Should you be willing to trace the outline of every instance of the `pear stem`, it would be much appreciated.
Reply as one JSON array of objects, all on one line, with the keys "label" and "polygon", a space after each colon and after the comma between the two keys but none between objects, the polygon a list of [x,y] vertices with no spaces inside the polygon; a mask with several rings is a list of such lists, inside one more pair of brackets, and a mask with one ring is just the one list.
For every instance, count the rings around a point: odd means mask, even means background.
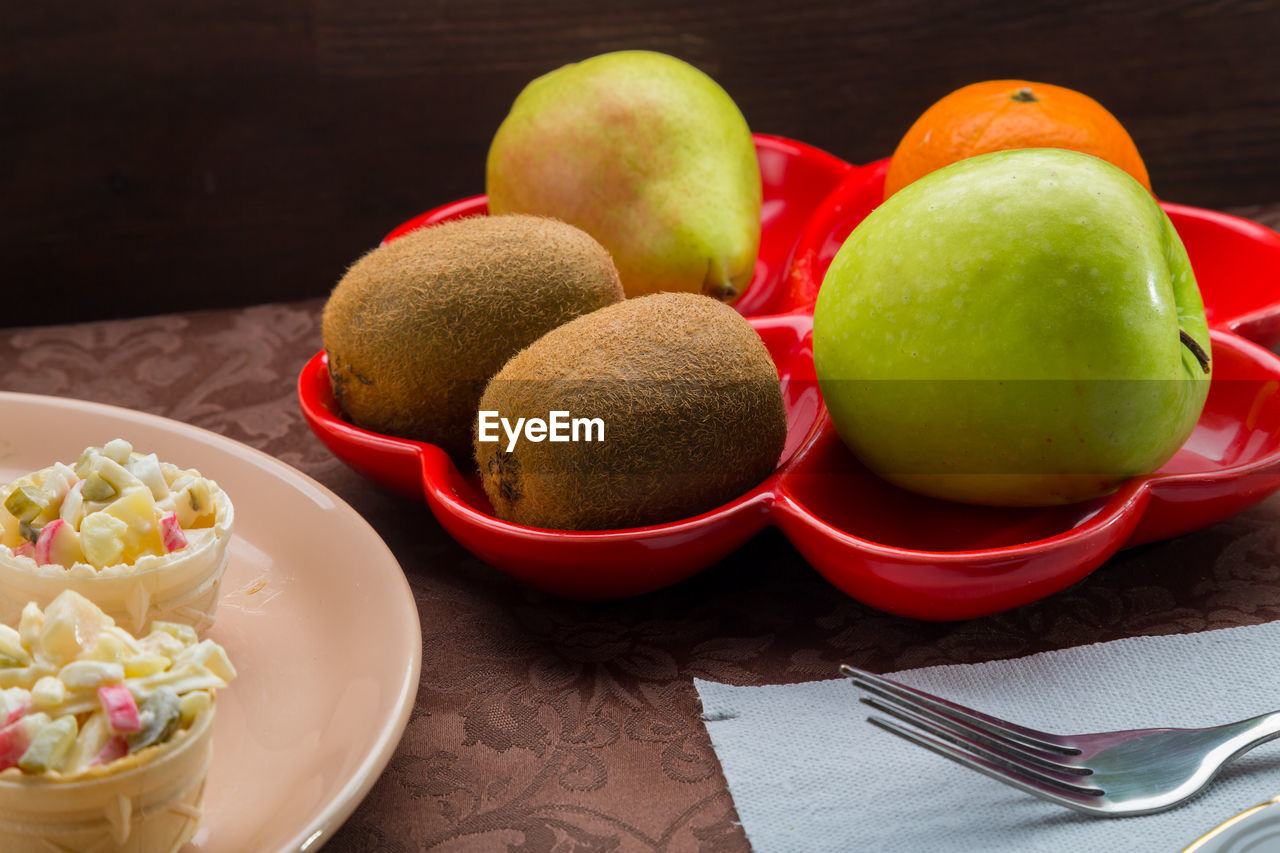
[{"label": "pear stem", "polygon": [[1210,358],[1203,348],[1200,346],[1190,334],[1184,330],[1180,330],[1179,334],[1182,344],[1186,346],[1196,358],[1205,374],[1210,373]]}]

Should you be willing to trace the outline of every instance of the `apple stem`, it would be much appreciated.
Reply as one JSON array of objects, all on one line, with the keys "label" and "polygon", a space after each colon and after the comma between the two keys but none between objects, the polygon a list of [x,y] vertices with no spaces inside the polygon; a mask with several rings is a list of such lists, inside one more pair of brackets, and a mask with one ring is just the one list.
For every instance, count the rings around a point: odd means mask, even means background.
[{"label": "apple stem", "polygon": [[1181,342],[1193,353],[1200,365],[1204,373],[1210,373],[1210,359],[1208,355],[1189,333],[1181,329],[1179,333]]}]

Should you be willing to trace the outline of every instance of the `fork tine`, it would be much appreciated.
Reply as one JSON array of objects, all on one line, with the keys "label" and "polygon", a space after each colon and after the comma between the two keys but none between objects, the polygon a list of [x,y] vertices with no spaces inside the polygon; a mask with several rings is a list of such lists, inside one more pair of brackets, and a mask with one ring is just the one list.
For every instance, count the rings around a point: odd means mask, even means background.
[{"label": "fork tine", "polygon": [[1091,772],[1087,768],[1057,764],[1025,751],[1008,742],[998,742],[991,739],[971,737],[965,730],[958,730],[946,720],[913,712],[881,699],[864,697],[861,701],[871,707],[911,725],[932,737],[949,742],[960,749],[984,758],[994,764],[1063,790],[1095,796],[1105,792],[1085,781]]},{"label": "fork tine", "polygon": [[1054,786],[1049,785],[1010,769],[1002,767],[980,756],[971,754],[948,742],[907,728],[889,720],[873,716],[868,721],[910,742],[930,750],[939,755],[1005,784],[1040,798],[1083,812],[1095,814],[1105,811],[1094,796],[1073,792]]},{"label": "fork tine", "polygon": [[903,702],[896,697],[874,692],[871,697],[861,697],[860,701],[885,713],[891,714],[923,728],[929,729],[944,737],[957,737],[976,747],[991,751],[1005,758],[1051,774],[1063,774],[1064,778],[1089,775],[1091,771],[1060,752],[1048,752],[1025,746],[1019,741],[990,735],[987,731],[924,706]]},{"label": "fork tine", "polygon": [[1057,735],[1028,728],[983,713],[848,665],[840,665],[840,672],[851,679],[858,686],[877,695],[895,700],[914,710],[926,709],[963,723],[996,738],[1011,740],[1022,746],[1060,755],[1078,755],[1080,750],[1063,744]]}]

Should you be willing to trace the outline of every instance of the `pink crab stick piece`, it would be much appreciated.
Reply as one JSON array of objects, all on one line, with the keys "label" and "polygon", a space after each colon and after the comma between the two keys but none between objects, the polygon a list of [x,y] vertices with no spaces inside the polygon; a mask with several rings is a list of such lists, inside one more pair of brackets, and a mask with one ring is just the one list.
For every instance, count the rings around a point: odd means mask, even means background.
[{"label": "pink crab stick piece", "polygon": [[24,541],[22,544],[12,549],[15,556],[26,556],[35,559],[35,548],[34,544],[28,541]]},{"label": "pink crab stick piece", "polygon": [[107,741],[96,757],[91,761],[90,766],[99,766],[107,764],[127,754],[129,750],[126,738],[122,735],[116,735]]},{"label": "pink crab stick piece", "polygon": [[142,729],[137,705],[129,689],[123,684],[99,686],[97,693],[107,716],[107,720],[110,728],[116,733],[136,732]]},{"label": "pink crab stick piece", "polygon": [[188,541],[179,523],[175,512],[170,511],[162,515],[160,519],[160,530],[164,546],[167,553],[183,548],[188,545]]},{"label": "pink crab stick piece", "polygon": [[32,735],[27,718],[22,718],[0,729],[0,771],[16,765],[31,743]]},{"label": "pink crab stick piece", "polygon": [[33,559],[40,565],[46,565],[54,562],[51,553],[54,539],[60,528],[66,525],[65,519],[58,518],[46,524],[42,529],[34,545]]}]

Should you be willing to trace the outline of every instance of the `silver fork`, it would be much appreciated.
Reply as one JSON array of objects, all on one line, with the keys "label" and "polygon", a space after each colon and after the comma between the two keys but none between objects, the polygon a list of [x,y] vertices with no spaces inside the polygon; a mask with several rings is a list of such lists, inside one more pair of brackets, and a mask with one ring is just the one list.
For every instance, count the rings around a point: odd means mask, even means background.
[{"label": "silver fork", "polygon": [[1280,736],[1280,711],[1237,722],[1201,729],[1164,728],[1067,735],[1037,731],[980,712],[844,664],[839,670],[859,687],[873,695],[860,701],[911,726],[873,715],[868,721],[960,764],[1051,802],[1093,815],[1118,816],[1149,814],[1174,807],[1200,792],[1226,764],[1256,746]]}]

